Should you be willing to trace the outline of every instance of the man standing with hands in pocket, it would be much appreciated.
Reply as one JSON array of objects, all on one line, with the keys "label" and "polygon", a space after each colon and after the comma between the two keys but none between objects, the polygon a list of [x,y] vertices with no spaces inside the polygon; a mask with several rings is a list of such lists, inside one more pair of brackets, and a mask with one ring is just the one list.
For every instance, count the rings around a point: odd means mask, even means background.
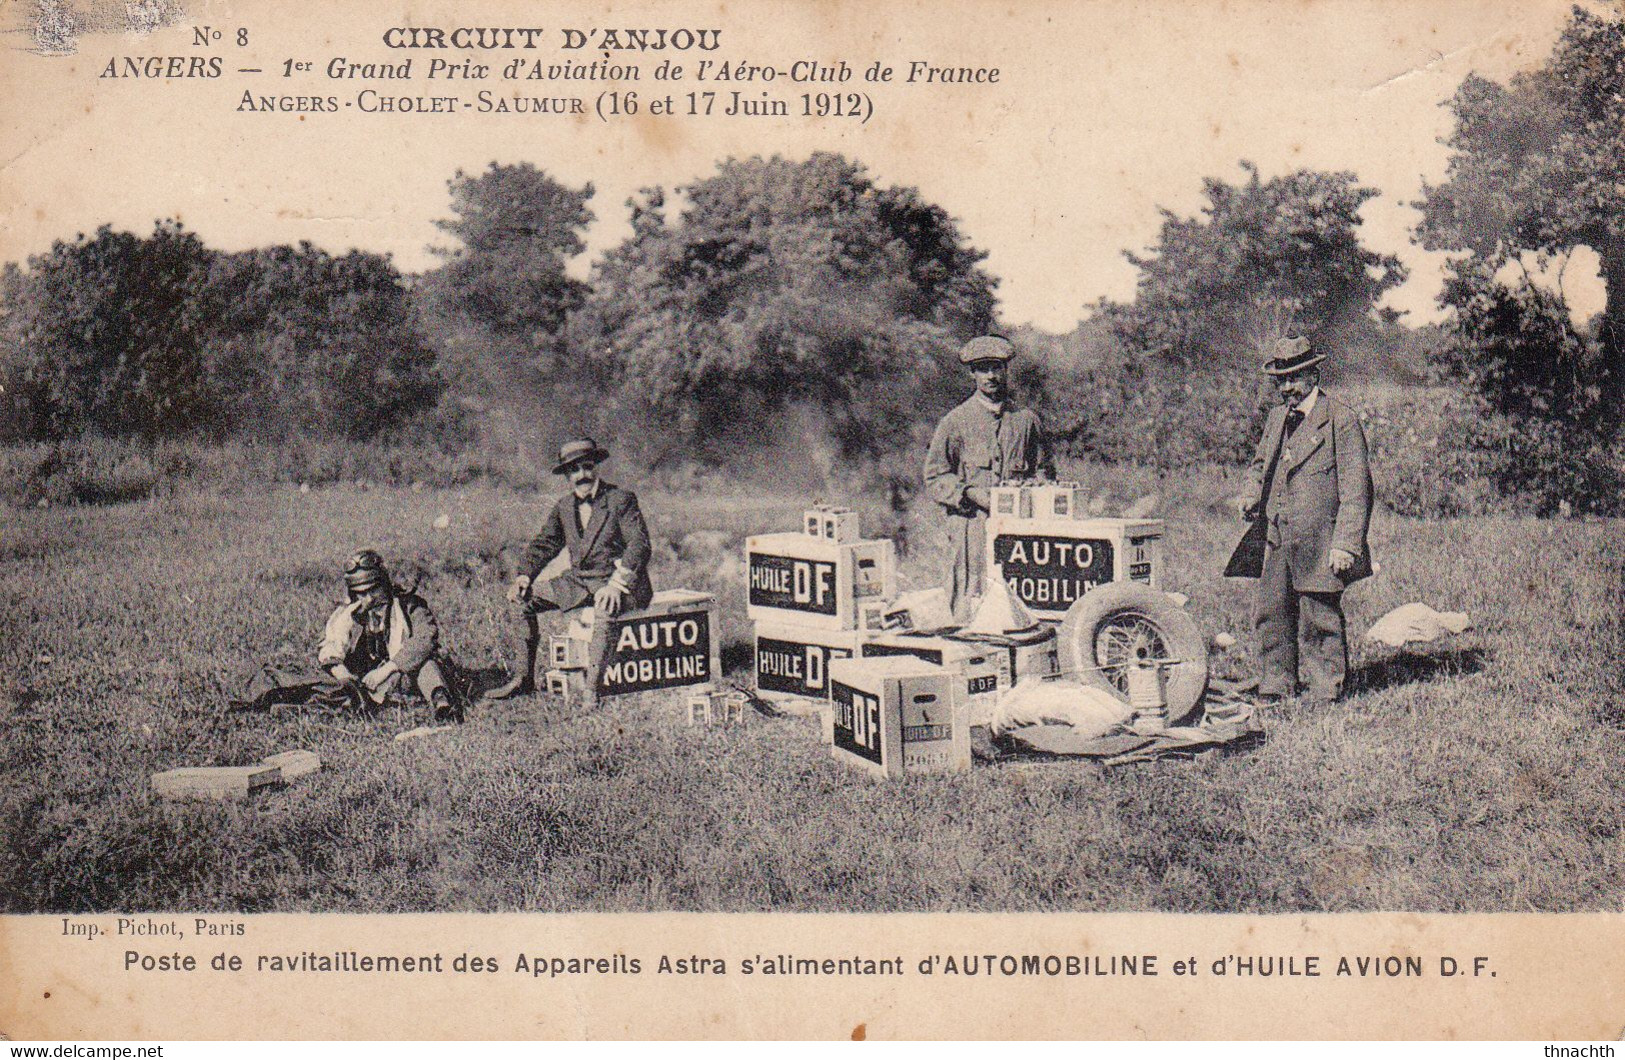
[{"label": "man standing with hands in pocket", "polygon": [[1319,363],[1326,358],[1301,337],[1279,339],[1262,370],[1273,378],[1282,403],[1271,410],[1249,471],[1249,492],[1237,500],[1242,516],[1254,523],[1228,564],[1225,575],[1259,578],[1254,624],[1258,633],[1262,670],[1258,695],[1267,702],[1298,694],[1300,671],[1311,702],[1333,702],[1341,696],[1348,666],[1346,625],[1340,597],[1348,585],[1372,574],[1368,535],[1373,496],[1366,441],[1357,415],[1320,388]]}]

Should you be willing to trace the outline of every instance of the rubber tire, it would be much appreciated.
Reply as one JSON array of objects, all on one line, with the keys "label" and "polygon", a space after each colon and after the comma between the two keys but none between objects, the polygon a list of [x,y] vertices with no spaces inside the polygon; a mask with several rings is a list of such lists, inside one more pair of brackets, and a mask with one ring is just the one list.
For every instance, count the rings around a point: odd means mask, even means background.
[{"label": "rubber tire", "polygon": [[1182,725],[1200,706],[1208,681],[1207,640],[1195,623],[1167,594],[1138,582],[1114,582],[1088,592],[1068,609],[1057,634],[1060,668],[1085,684],[1100,687],[1126,702],[1127,692],[1114,684],[1109,673],[1097,668],[1104,662],[1096,656],[1096,641],[1102,627],[1119,617],[1134,618],[1153,628],[1167,650],[1166,657],[1181,660],[1165,670],[1165,692],[1169,725]]}]

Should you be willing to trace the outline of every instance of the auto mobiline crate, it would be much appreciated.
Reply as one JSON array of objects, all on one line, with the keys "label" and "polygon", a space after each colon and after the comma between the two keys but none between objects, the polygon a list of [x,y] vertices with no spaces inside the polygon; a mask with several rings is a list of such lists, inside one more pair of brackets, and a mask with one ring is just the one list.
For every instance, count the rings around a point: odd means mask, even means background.
[{"label": "auto mobiline crate", "polygon": [[648,608],[612,617],[608,652],[597,689],[600,696],[608,696],[713,683],[720,677],[715,597],[709,594],[685,590],[657,592]]},{"label": "auto mobiline crate", "polygon": [[755,624],[755,683],[757,691],[764,698],[778,702],[793,700],[828,701],[828,667],[833,660],[858,656],[863,643],[875,634],[862,630],[830,630],[790,623],[760,622]]},{"label": "auto mobiline crate", "polygon": [[858,627],[862,610],[872,609],[876,626],[881,620],[885,602],[896,595],[895,557],[893,543],[888,539],[842,543],[797,533],[780,533],[747,537],[747,612],[754,622],[787,622],[828,629],[850,630]]},{"label": "auto mobiline crate", "polygon": [[1022,483],[1006,484],[991,488],[990,514],[1026,519],[1037,518],[1078,519],[1086,516],[1087,496],[1077,482],[1054,482],[1050,483]]},{"label": "auto mobiline crate", "polygon": [[837,760],[887,779],[907,774],[970,770],[969,714],[957,676],[943,668],[912,657],[841,659],[831,662],[831,753]]},{"label": "auto mobiline crate", "polygon": [[908,656],[941,666],[960,676],[960,689],[969,708],[973,724],[981,724],[991,717],[999,694],[1011,686],[1013,658],[1008,646],[1004,644],[962,640],[950,636],[898,633],[881,635],[862,645],[861,658],[874,658]]},{"label": "auto mobiline crate", "polygon": [[1097,518],[1085,519],[1029,519],[994,514],[988,521],[986,537],[987,565],[1002,578],[1012,593],[1038,618],[1061,619],[1069,607],[1091,589],[1108,582],[1134,580],[1156,586],[1160,580],[1162,521],[1149,519]]}]

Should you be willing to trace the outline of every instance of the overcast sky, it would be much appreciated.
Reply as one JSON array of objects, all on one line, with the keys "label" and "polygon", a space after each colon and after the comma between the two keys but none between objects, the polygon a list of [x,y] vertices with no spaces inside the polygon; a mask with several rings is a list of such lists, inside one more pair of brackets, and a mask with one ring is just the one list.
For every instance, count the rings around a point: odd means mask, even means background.
[{"label": "overcast sky", "polygon": [[[0,59],[8,122],[0,136],[0,260],[18,260],[104,222],[146,233],[155,217],[176,216],[213,246],[231,249],[305,239],[336,252],[355,247],[389,253],[408,272],[429,267],[451,173],[499,162],[531,161],[567,183],[596,185],[589,257],[628,235],[623,200],[639,186],[692,181],[725,156],[839,150],[866,163],[880,182],[912,185],[953,214],[998,278],[1005,320],[1065,331],[1095,298],[1131,296],[1135,272],[1120,254],[1155,238],[1159,205],[1184,214],[1199,208],[1202,176],[1241,180],[1237,159],[1251,159],[1269,176],[1300,167],[1352,170],[1384,194],[1365,209],[1367,243],[1402,257],[1414,275],[1388,302],[1430,320],[1439,262],[1408,243],[1422,180],[1443,178],[1450,113],[1440,106],[1470,69],[1500,79],[1545,57],[1569,6],[1536,0],[1347,2],[749,4],[720,5],[412,4],[410,17],[388,4],[190,4],[191,24],[151,35],[86,37],[72,58],[33,56],[18,33]],[[365,83],[330,81],[319,72],[335,56],[376,63],[404,57],[381,46],[383,31],[392,26],[721,27],[724,57],[776,63],[844,57],[858,70],[877,58],[904,71],[910,60],[1001,68],[997,86],[882,86],[869,124],[781,119],[698,120],[648,117],[618,124],[532,116],[393,116],[236,113],[242,90],[332,95],[348,101]],[[122,81],[94,76],[110,55],[208,54],[189,45],[199,24],[250,28],[249,49],[219,47],[228,75],[216,81]],[[652,83],[654,57],[643,56],[642,96],[746,86]],[[1566,279],[1583,312],[1597,300],[1580,262]],[[418,80],[396,91],[471,94],[477,87]],[[278,75],[285,58],[313,60],[317,72],[286,80]],[[593,93],[609,85],[580,83],[538,94]],[[778,83],[774,90],[792,100],[804,87]],[[235,65],[262,67],[263,75],[235,75]],[[552,48],[529,54],[554,62]]]}]

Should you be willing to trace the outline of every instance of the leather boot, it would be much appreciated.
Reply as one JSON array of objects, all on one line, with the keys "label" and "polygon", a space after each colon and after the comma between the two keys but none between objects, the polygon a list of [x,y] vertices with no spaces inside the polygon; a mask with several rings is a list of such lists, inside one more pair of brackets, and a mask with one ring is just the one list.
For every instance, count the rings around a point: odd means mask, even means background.
[{"label": "leather boot", "polygon": [[528,626],[522,641],[516,644],[512,678],[507,682],[484,693],[482,700],[495,701],[533,693],[536,689],[534,672],[539,646],[539,636],[534,632],[535,626]]}]

